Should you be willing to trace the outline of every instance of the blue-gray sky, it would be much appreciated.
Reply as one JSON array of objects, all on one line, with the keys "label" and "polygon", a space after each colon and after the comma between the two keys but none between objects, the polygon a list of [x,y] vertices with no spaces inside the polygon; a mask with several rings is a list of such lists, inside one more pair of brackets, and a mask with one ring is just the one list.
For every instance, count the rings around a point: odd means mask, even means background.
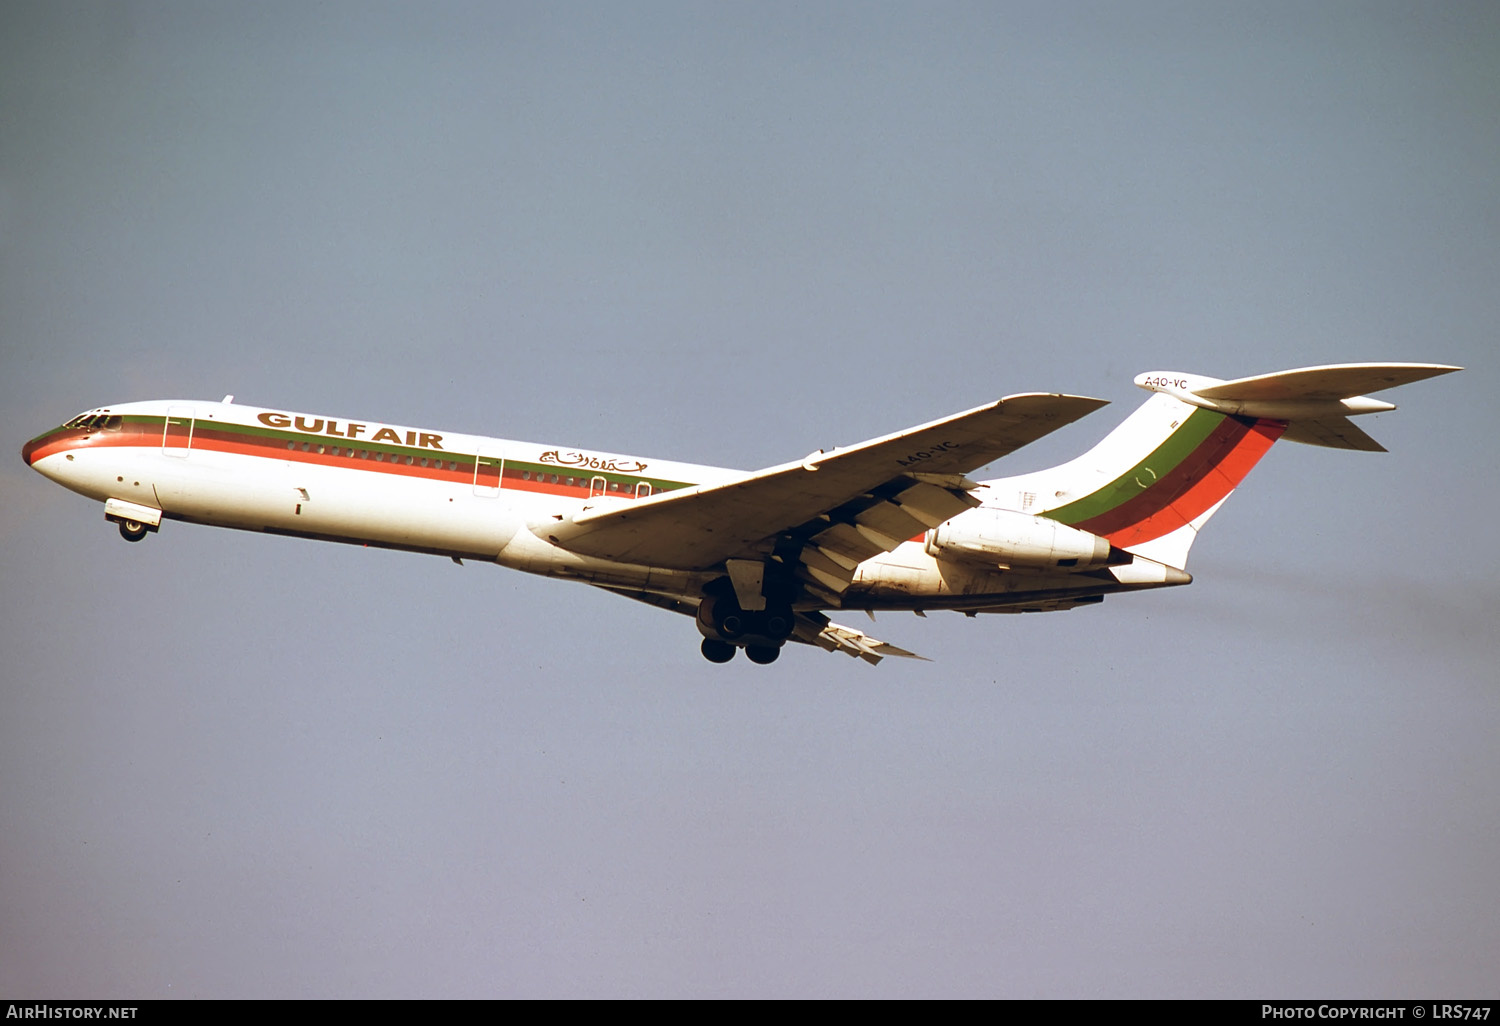
[{"label": "blue-gray sky", "polygon": [[[1491,4],[226,4],[10,2],[0,8],[0,441],[0,894],[0,993],[16,996],[1494,996],[1500,953],[1500,770],[1495,340],[1500,308],[1500,9]],[[87,407],[137,398],[218,398],[753,469],[1022,391],[1058,389],[1117,401],[996,470],[1031,470],[1082,451],[1145,397],[1129,379],[1155,368],[1231,377],[1311,364],[1376,359],[1458,362],[1470,370],[1388,394],[1403,409],[1362,422],[1392,453],[1377,456],[1279,444],[1206,530],[1192,554],[1193,587],[1044,616],[849,619],[935,661],[878,666],[797,648],[771,668],[705,663],[691,622],[579,587],[446,560],[170,524],[142,545],[124,545],[98,508],[24,468],[21,442]]]}]

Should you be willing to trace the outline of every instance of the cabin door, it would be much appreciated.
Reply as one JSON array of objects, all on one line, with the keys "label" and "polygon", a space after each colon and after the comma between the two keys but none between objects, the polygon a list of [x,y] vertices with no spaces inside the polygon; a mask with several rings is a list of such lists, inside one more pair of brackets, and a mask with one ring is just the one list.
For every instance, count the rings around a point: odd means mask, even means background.
[{"label": "cabin door", "polygon": [[493,498],[499,495],[502,481],[504,464],[503,454],[497,445],[480,445],[475,458],[475,475],[473,481],[473,489],[476,496],[487,498]]},{"label": "cabin door", "polygon": [[181,458],[187,457],[190,453],[195,423],[195,412],[193,406],[170,406],[165,420],[162,446],[165,455]]}]

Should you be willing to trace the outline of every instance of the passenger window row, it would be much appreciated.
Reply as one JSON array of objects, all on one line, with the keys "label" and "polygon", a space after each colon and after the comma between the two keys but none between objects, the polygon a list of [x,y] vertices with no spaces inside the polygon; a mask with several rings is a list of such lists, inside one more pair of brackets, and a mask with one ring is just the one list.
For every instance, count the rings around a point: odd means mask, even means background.
[{"label": "passenger window row", "polygon": [[[457,471],[460,466],[458,461],[435,459],[410,455],[388,454],[381,451],[319,444],[292,440],[285,443],[288,450],[348,458],[371,459],[375,461]],[[592,478],[527,471],[520,471],[520,480],[576,487],[588,487]],[[652,486],[644,482],[635,483],[615,481],[608,484],[608,492],[631,494],[641,497],[652,495]],[[498,464],[486,465],[491,470],[498,468]]]},{"label": "passenger window row", "polygon": [[[521,471],[519,475],[521,480],[542,483],[562,484],[566,486],[583,487],[589,486],[592,479],[588,477],[563,475],[526,471]],[[608,482],[607,488],[608,492],[635,494],[640,498],[652,494],[652,486],[644,482],[633,484],[629,482],[616,482]]]},{"label": "passenger window row", "polygon": [[[445,469],[455,472],[459,467],[458,461],[447,461],[392,453],[388,454],[377,450],[359,449],[302,442],[299,448],[302,452],[340,456],[348,458],[369,459],[379,462]],[[286,448],[295,452],[299,447],[296,441],[287,441]]]}]

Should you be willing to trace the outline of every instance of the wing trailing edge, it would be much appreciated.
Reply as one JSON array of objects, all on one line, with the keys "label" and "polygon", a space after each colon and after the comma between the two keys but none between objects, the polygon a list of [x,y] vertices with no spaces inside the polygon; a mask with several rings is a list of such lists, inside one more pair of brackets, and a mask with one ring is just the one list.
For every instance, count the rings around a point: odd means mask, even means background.
[{"label": "wing trailing edge", "polygon": [[[853,530],[820,532],[816,545],[834,566],[891,548],[969,507],[967,474],[1106,405],[1104,400],[1060,394],[1033,393],[1017,395],[896,433],[755,472],[727,482],[679,490],[629,504],[590,504],[566,521],[544,525],[553,543],[581,554],[622,561],[697,570],[721,564],[728,558],[763,558],[773,541],[788,531],[808,532],[819,522],[828,529],[839,523]],[[842,574],[819,561],[817,570],[831,579],[825,581],[810,569],[808,574],[836,593]]]}]

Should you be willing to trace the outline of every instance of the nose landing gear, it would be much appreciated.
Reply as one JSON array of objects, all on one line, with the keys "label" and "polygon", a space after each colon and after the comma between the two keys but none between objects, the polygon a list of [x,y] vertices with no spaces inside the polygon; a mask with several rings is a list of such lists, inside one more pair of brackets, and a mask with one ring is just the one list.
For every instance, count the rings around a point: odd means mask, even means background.
[{"label": "nose landing gear", "polygon": [[163,515],[161,510],[116,498],[110,498],[105,503],[105,520],[117,523],[120,534],[126,541],[137,542],[143,539],[147,534],[158,530]]}]

